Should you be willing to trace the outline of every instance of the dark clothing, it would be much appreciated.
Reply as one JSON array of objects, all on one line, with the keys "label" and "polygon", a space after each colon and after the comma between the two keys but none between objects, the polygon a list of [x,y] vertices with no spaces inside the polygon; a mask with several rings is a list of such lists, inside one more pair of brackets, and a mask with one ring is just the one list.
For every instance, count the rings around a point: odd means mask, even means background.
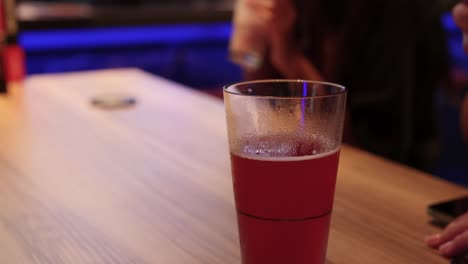
[{"label": "dark clothing", "polygon": [[[461,135],[460,118],[460,109],[452,104],[444,91],[438,90],[436,96],[435,95],[438,118],[438,126],[439,126],[441,146],[440,151],[440,157],[435,174],[445,179],[456,183],[468,187],[468,148],[466,148]],[[460,96],[461,99],[468,94],[468,87]]]},{"label": "dark clothing", "polygon": [[353,130],[364,148],[393,159],[418,167],[426,167],[434,157],[428,157],[431,147],[434,143],[435,137],[435,122],[432,96],[437,87],[443,80],[448,78],[448,57],[445,45],[443,32],[438,14],[434,12],[430,1],[386,1],[385,12],[373,18],[374,22],[374,27],[358,57],[354,61],[354,65],[351,75],[344,79],[343,83],[349,87],[349,108],[351,112]]},{"label": "dark clothing", "polygon": [[[329,8],[322,6],[321,15],[305,7],[316,1],[304,0],[297,2],[300,12],[297,26],[298,40],[310,61],[323,73],[325,57],[322,42],[327,30],[343,31],[341,40],[337,47],[336,69],[324,77],[327,81],[339,83],[348,87],[348,108],[351,118],[351,130],[359,146],[374,153],[417,167],[426,169],[432,158],[429,150],[436,138],[432,101],[432,95],[436,88],[447,75],[448,66],[444,37],[435,1],[421,0],[396,0],[392,1],[376,0],[323,0],[342,4]],[[264,70],[271,73],[269,77],[278,77],[269,64]],[[334,11],[341,6],[348,7],[348,11]]]}]

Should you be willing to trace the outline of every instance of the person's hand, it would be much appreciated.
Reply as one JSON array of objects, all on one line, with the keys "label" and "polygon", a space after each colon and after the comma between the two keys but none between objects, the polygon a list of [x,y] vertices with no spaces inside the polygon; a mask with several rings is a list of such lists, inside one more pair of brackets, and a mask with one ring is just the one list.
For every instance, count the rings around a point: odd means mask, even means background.
[{"label": "person's hand", "polygon": [[449,258],[468,253],[468,212],[452,221],[441,233],[435,234],[430,236],[426,238],[426,242],[428,246],[438,249],[439,253],[443,256]]},{"label": "person's hand", "polygon": [[464,0],[464,1],[455,6],[453,10],[453,15],[455,22],[460,28],[463,32],[464,38],[464,46],[465,52],[467,52],[468,54],[468,1]]},{"label": "person's hand", "polygon": [[286,70],[288,67],[288,62],[299,55],[301,53],[294,37],[294,26],[296,22],[297,12],[294,5],[294,1],[290,0],[246,0],[249,8],[257,14],[257,24],[266,31],[267,42],[269,43],[270,49],[270,59],[273,65],[280,71]]}]

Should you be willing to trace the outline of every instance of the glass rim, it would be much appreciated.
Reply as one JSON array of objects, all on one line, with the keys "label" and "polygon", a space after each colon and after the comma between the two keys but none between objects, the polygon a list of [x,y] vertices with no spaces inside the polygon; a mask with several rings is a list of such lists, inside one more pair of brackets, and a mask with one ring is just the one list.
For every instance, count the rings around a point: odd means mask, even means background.
[{"label": "glass rim", "polygon": [[[315,98],[319,98],[334,97],[345,94],[347,93],[348,89],[343,85],[338,84],[330,82],[309,80],[299,79],[265,79],[261,80],[257,80],[239,82],[228,84],[223,87],[223,92],[234,95],[250,97],[263,98],[288,99],[296,99]],[[333,94],[321,95],[296,96],[287,96],[265,95],[251,95],[233,91],[228,89],[235,86],[255,84],[257,83],[297,83],[318,84],[322,85],[331,86],[341,89],[340,91]]]}]

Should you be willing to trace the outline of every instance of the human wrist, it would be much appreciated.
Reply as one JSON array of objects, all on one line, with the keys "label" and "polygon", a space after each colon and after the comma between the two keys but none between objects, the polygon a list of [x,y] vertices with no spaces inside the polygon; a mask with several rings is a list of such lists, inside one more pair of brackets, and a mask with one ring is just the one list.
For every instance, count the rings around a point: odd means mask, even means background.
[{"label": "human wrist", "polygon": [[301,78],[302,72],[303,72],[302,67],[305,56],[301,53],[291,53],[288,57],[281,61],[276,63],[277,64],[274,63],[275,66],[279,71],[285,78],[290,78],[292,79]]},{"label": "human wrist", "polygon": [[286,77],[292,75],[296,72],[298,67],[297,66],[302,60],[301,58],[303,55],[299,53],[293,52],[289,52],[286,54],[272,54],[271,59],[272,64],[280,73]]},{"label": "human wrist", "polygon": [[315,65],[311,63],[307,57],[301,51],[296,53],[291,53],[289,57],[281,62],[273,65],[279,72],[284,78],[291,79],[305,79],[319,81],[323,81],[323,77],[315,66]]},{"label": "human wrist", "polygon": [[291,33],[285,32],[276,32],[271,35],[271,45],[270,60],[272,64],[280,73],[284,73],[289,71],[290,66],[292,62],[297,60],[301,55],[300,49],[295,45]]}]

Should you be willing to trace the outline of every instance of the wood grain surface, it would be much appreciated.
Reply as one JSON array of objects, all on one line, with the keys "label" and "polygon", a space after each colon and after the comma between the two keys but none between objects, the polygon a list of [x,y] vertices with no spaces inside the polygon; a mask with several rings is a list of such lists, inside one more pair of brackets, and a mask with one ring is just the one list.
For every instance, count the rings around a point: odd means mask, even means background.
[{"label": "wood grain surface", "polygon": [[[76,264],[87,263],[105,264],[240,263],[240,256],[229,164],[224,112],[221,101],[174,83],[134,69],[124,69],[78,73],[36,76],[30,77],[22,87],[13,87],[9,95],[0,97],[0,263]],[[328,258],[331,263],[447,263],[423,244],[423,236],[438,230],[429,224],[425,209],[429,203],[466,194],[465,190],[414,170],[403,167],[345,145],[342,151],[329,245]],[[128,95],[137,99],[137,104],[129,109],[103,110],[90,105],[92,98],[103,95]]]}]

